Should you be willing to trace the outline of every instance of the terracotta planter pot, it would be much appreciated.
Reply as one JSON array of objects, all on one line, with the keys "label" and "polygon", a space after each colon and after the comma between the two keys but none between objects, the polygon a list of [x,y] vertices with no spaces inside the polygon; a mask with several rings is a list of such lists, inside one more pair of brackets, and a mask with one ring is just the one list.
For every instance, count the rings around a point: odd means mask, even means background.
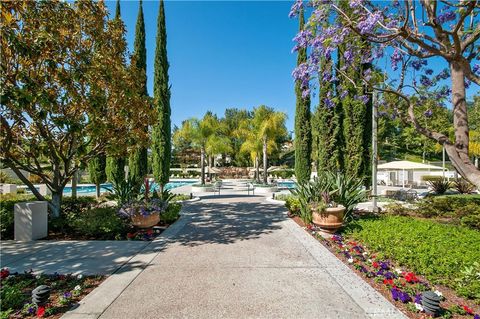
[{"label": "terracotta planter pot", "polygon": [[323,230],[327,232],[332,233],[336,232],[338,229],[342,227],[345,207],[342,206],[334,207],[327,208],[323,211],[319,211],[312,208],[312,219],[314,224],[318,226]]},{"label": "terracotta planter pot", "polygon": [[160,217],[159,213],[155,213],[150,215],[145,216],[141,215],[135,215],[131,217],[132,225],[133,225],[139,228],[149,228],[155,226],[160,221]]}]

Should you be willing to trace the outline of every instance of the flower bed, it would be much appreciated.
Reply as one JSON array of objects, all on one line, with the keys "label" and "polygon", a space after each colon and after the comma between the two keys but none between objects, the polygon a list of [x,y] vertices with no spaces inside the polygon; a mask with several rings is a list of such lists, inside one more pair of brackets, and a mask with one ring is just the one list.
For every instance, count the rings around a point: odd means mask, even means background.
[{"label": "flower bed", "polygon": [[[106,276],[99,276],[65,275],[56,273],[52,275],[34,275],[32,271],[21,274],[15,273],[11,274],[7,268],[1,270],[0,292],[2,301],[0,314],[1,318],[32,318],[36,317],[53,318],[58,318],[76,304],[102,282]],[[37,307],[32,301],[32,290],[41,285],[47,285],[51,289],[49,301],[46,305]]]},{"label": "flower bed", "polygon": [[[480,319],[480,308],[477,300],[470,300],[460,297],[451,289],[443,285],[435,285],[430,281],[405,266],[401,267],[392,260],[386,258],[381,252],[381,247],[374,251],[366,248],[361,241],[353,238],[350,232],[347,236],[335,235],[330,239],[323,238],[318,232],[316,228],[310,225],[304,228],[327,247],[333,253],[366,281],[411,318],[429,318],[430,316],[425,313],[422,304],[422,294],[427,291],[433,291],[440,296],[442,309],[440,314],[441,318],[459,318]],[[301,225],[303,225],[299,218],[295,217],[295,221]],[[398,232],[398,229],[391,228],[391,232]],[[397,243],[398,249],[403,249]]]}]

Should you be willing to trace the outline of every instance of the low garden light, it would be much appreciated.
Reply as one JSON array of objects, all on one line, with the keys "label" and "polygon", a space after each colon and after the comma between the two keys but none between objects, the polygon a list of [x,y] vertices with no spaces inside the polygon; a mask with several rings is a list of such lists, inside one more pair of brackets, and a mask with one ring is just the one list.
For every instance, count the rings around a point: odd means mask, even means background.
[{"label": "low garden light", "polygon": [[422,294],[422,305],[425,312],[433,316],[437,316],[439,314],[440,310],[440,296],[438,296],[435,292],[431,291],[427,291]]},{"label": "low garden light", "polygon": [[40,285],[32,291],[32,302],[38,306],[42,306],[46,305],[50,297],[50,293],[51,291],[50,287],[49,287],[45,285]]}]

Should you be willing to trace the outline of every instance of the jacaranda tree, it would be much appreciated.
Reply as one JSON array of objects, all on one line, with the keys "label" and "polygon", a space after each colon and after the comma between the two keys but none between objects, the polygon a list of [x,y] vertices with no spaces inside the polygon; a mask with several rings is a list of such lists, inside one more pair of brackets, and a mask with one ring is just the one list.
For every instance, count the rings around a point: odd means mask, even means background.
[{"label": "jacaranda tree", "polygon": [[141,128],[155,116],[154,112],[144,107],[146,100],[138,96],[138,69],[126,66],[126,43],[124,39],[125,27],[119,19],[108,20],[108,13],[103,2],[87,1],[67,2],[58,0],[37,2],[23,1],[11,1],[2,3],[0,47],[1,74],[0,107],[1,134],[0,139],[1,162],[13,170],[39,200],[46,200],[22,172],[26,171],[39,177],[53,193],[49,204],[54,216],[59,216],[63,190],[65,186],[79,168],[97,155],[107,153],[112,154],[127,143],[145,144],[146,134]]},{"label": "jacaranda tree", "polygon": [[[343,9],[338,0],[313,1],[308,4],[312,6],[311,14],[305,29],[296,36],[297,48],[309,47],[309,56],[306,63],[298,66],[293,73],[295,79],[303,81],[306,88],[308,82],[319,73],[319,61],[324,57],[329,57],[343,45],[341,54],[345,57],[346,64],[342,69],[337,70],[340,83],[344,82],[355,83],[349,76],[348,68],[360,68],[353,56],[361,56],[361,63],[375,63],[384,57],[388,57],[391,69],[385,76],[385,80],[380,81],[368,67],[360,75],[364,84],[372,91],[383,93],[380,98],[386,101],[388,95],[394,95],[400,100],[391,107],[392,113],[412,123],[417,131],[444,146],[453,165],[462,176],[480,188],[480,170],[475,167],[469,156],[469,127],[466,97],[466,89],[471,85],[480,86],[479,42],[480,36],[480,2],[475,0],[441,1],[430,0],[412,1],[379,1],[353,0],[349,1],[349,10]],[[453,138],[429,128],[417,119],[415,109],[427,98],[434,98],[439,101],[446,99],[450,102],[453,110],[453,125],[455,133]],[[299,0],[292,6],[291,16],[296,15],[303,6],[303,1]],[[353,34],[359,36],[363,41],[346,42],[346,38]],[[363,95],[358,95],[359,100],[366,99]],[[324,21],[337,21],[326,25]]]}]

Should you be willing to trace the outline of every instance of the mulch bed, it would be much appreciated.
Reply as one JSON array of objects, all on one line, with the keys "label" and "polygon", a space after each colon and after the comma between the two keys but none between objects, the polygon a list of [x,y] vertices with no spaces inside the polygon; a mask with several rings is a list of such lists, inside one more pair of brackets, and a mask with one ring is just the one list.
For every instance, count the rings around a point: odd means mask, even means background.
[{"label": "mulch bed", "polygon": [[[43,275],[35,275],[32,271],[23,273],[17,273],[11,274],[5,267],[2,271],[0,286],[2,297],[1,318],[34,318],[38,317],[55,319],[53,318],[59,318],[66,312],[78,304],[78,302],[104,281],[107,276],[88,276],[64,274]],[[47,285],[51,290],[47,305],[37,307],[37,305],[33,304],[31,295],[33,290],[40,285]]]},{"label": "mulch bed", "polygon": [[[428,280],[407,270],[402,269],[402,273],[395,274],[396,278],[393,287],[391,281],[385,281],[385,277],[373,274],[377,269],[381,269],[379,265],[386,263],[387,271],[396,269],[394,265],[391,261],[377,261],[374,252],[369,251],[357,242],[359,241],[354,242],[340,236],[335,236],[331,239],[327,239],[321,236],[318,230],[311,226],[307,227],[299,217],[289,215],[296,223],[307,231],[311,236],[315,238],[339,259],[347,265],[354,272],[410,318],[415,319],[421,319],[432,318],[432,316],[418,310],[415,306],[415,296],[410,296],[410,300],[404,303],[401,299],[394,300],[392,296],[392,288],[398,284],[400,290],[411,289],[417,285],[423,285],[429,288],[426,290],[439,291],[443,296],[441,304],[442,312],[439,317],[441,318],[464,319],[480,319],[480,306],[472,301],[460,297],[450,288],[440,285],[431,285]],[[358,252],[364,251],[368,251],[369,261],[364,260]],[[377,267],[372,267],[372,259]],[[412,282],[407,282],[405,278],[410,279]]]}]

